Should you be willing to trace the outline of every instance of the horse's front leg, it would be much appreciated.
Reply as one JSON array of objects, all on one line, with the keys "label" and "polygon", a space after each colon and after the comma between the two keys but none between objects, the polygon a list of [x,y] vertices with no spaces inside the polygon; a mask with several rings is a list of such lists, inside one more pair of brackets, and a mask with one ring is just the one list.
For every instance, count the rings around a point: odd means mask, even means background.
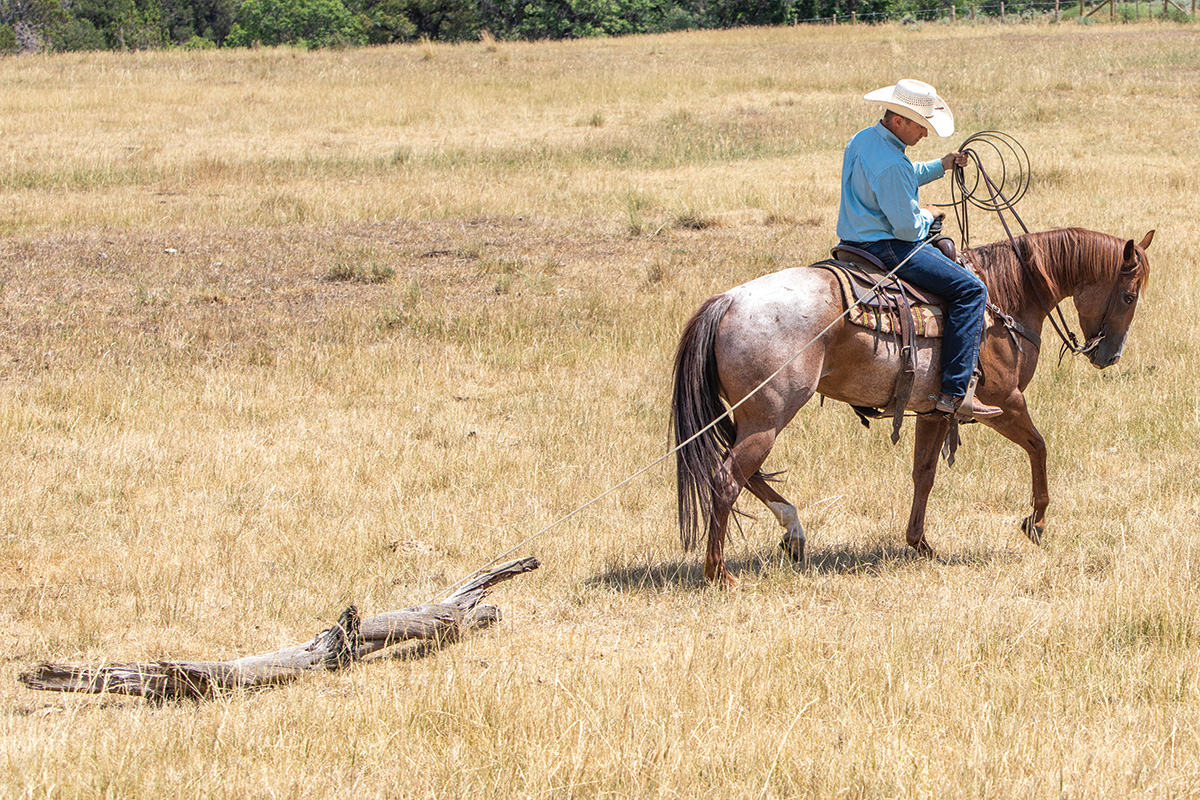
[{"label": "horse's front leg", "polygon": [[933,551],[924,537],[925,518],[928,500],[935,478],[939,456],[951,422],[948,415],[918,417],[916,425],[913,472],[914,494],[906,536],[906,542],[924,557],[933,557]]},{"label": "horse's front leg", "polygon": [[1045,530],[1045,513],[1049,503],[1046,465],[1047,457],[1045,441],[1032,422],[1024,397],[1018,390],[1001,404],[1005,411],[1003,415],[981,422],[1022,447],[1027,453],[1030,460],[1032,484],[1032,513],[1022,521],[1022,530],[1031,541],[1041,545]]}]

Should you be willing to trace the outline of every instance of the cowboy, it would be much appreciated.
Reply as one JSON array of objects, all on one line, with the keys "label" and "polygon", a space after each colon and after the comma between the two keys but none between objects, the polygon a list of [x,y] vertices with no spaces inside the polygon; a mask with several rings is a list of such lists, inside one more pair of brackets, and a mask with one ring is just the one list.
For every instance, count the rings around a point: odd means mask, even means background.
[{"label": "cowboy", "polygon": [[[850,139],[844,154],[837,234],[843,243],[871,252],[890,270],[908,259],[895,274],[908,282],[941,296],[949,306],[941,348],[942,360],[941,394],[932,398],[936,411],[966,418],[998,416],[1002,410],[975,400],[972,384],[984,322],[986,288],[980,279],[925,242],[932,230],[939,230],[946,213],[942,210],[918,205],[918,187],[941,177],[954,166],[966,166],[968,156],[955,150],[936,160],[913,164],[904,151],[932,132],[943,138],[954,134],[953,114],[931,85],[907,79],[864,95],[866,100],[882,104],[886,109],[880,122],[857,133]],[[969,394],[970,404],[963,403]]]}]

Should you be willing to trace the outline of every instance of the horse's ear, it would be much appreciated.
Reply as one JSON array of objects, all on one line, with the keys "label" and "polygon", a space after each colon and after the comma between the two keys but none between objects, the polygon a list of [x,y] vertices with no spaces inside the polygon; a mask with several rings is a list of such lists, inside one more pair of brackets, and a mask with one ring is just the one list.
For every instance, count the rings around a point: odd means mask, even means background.
[{"label": "horse's ear", "polygon": [[1140,244],[1136,245],[1132,239],[1126,241],[1123,250],[1123,261],[1121,271],[1131,271],[1136,269],[1138,265],[1138,261],[1136,251],[1137,248],[1145,249],[1150,243],[1153,237],[1154,231],[1152,230],[1145,236]]},{"label": "horse's ear", "polygon": [[1138,264],[1134,240],[1130,239],[1125,242],[1123,250],[1121,272],[1128,272],[1134,270]]}]

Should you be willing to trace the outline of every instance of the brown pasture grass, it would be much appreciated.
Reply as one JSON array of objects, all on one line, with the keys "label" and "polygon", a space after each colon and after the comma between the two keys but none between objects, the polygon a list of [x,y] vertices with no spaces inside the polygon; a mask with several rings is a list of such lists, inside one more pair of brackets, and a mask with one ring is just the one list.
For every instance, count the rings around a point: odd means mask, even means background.
[{"label": "brown pasture grass", "polygon": [[[1190,332],[1197,309],[1195,190],[1200,40],[1194,27],[1144,24],[794,28],[538,44],[496,42],[307,53],[286,50],[65,55],[0,59],[0,623],[8,637],[0,667],[0,797],[620,796],[819,797],[1172,797],[1200,795],[1200,507],[1195,466],[1200,437],[1199,355]],[[1122,363],[1104,372],[1046,353],[1029,399],[1050,447],[1052,501],[1046,545],[1034,548],[1016,529],[1029,501],[1029,473],[1022,451],[985,430],[968,430],[955,468],[941,468],[928,528],[939,559],[917,560],[901,544],[909,497],[910,429],[898,448],[837,404],[805,408],[770,458],[809,533],[811,562],[798,568],[779,559],[775,521],[751,500],[728,553],[742,588],[728,594],[704,585],[697,557],[678,552],[671,466],[662,465],[527,546],[545,566],[495,592],[505,622],[439,651],[408,651],[269,691],[159,708],[128,699],[35,694],[15,680],[40,660],[81,662],[237,657],[308,639],[352,602],[369,614],[420,602],[666,453],[670,362],[681,324],[703,298],[764,272],[817,259],[832,243],[842,143],[873,116],[860,94],[904,75],[930,78],[952,102],[961,134],[994,127],[1015,135],[1032,154],[1034,185],[1019,210],[1035,230],[1074,224],[1138,239],[1153,226],[1152,275]],[[998,225],[975,214],[974,241],[1000,238]],[[936,158],[948,143],[924,142],[915,154]],[[925,198],[944,203],[949,187],[933,184]]]}]

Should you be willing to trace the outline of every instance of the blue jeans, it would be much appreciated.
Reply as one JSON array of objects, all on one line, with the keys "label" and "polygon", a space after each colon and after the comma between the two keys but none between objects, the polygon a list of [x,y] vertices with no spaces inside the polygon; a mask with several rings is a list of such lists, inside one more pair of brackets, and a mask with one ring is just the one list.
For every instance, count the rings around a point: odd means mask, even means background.
[{"label": "blue jeans", "polygon": [[941,349],[942,369],[941,393],[955,397],[963,396],[976,365],[984,321],[987,291],[981,280],[968,270],[952,262],[930,245],[891,239],[866,243],[847,243],[873,253],[890,270],[907,257],[915,249],[920,248],[895,274],[920,288],[939,294],[948,303],[948,316]]}]

